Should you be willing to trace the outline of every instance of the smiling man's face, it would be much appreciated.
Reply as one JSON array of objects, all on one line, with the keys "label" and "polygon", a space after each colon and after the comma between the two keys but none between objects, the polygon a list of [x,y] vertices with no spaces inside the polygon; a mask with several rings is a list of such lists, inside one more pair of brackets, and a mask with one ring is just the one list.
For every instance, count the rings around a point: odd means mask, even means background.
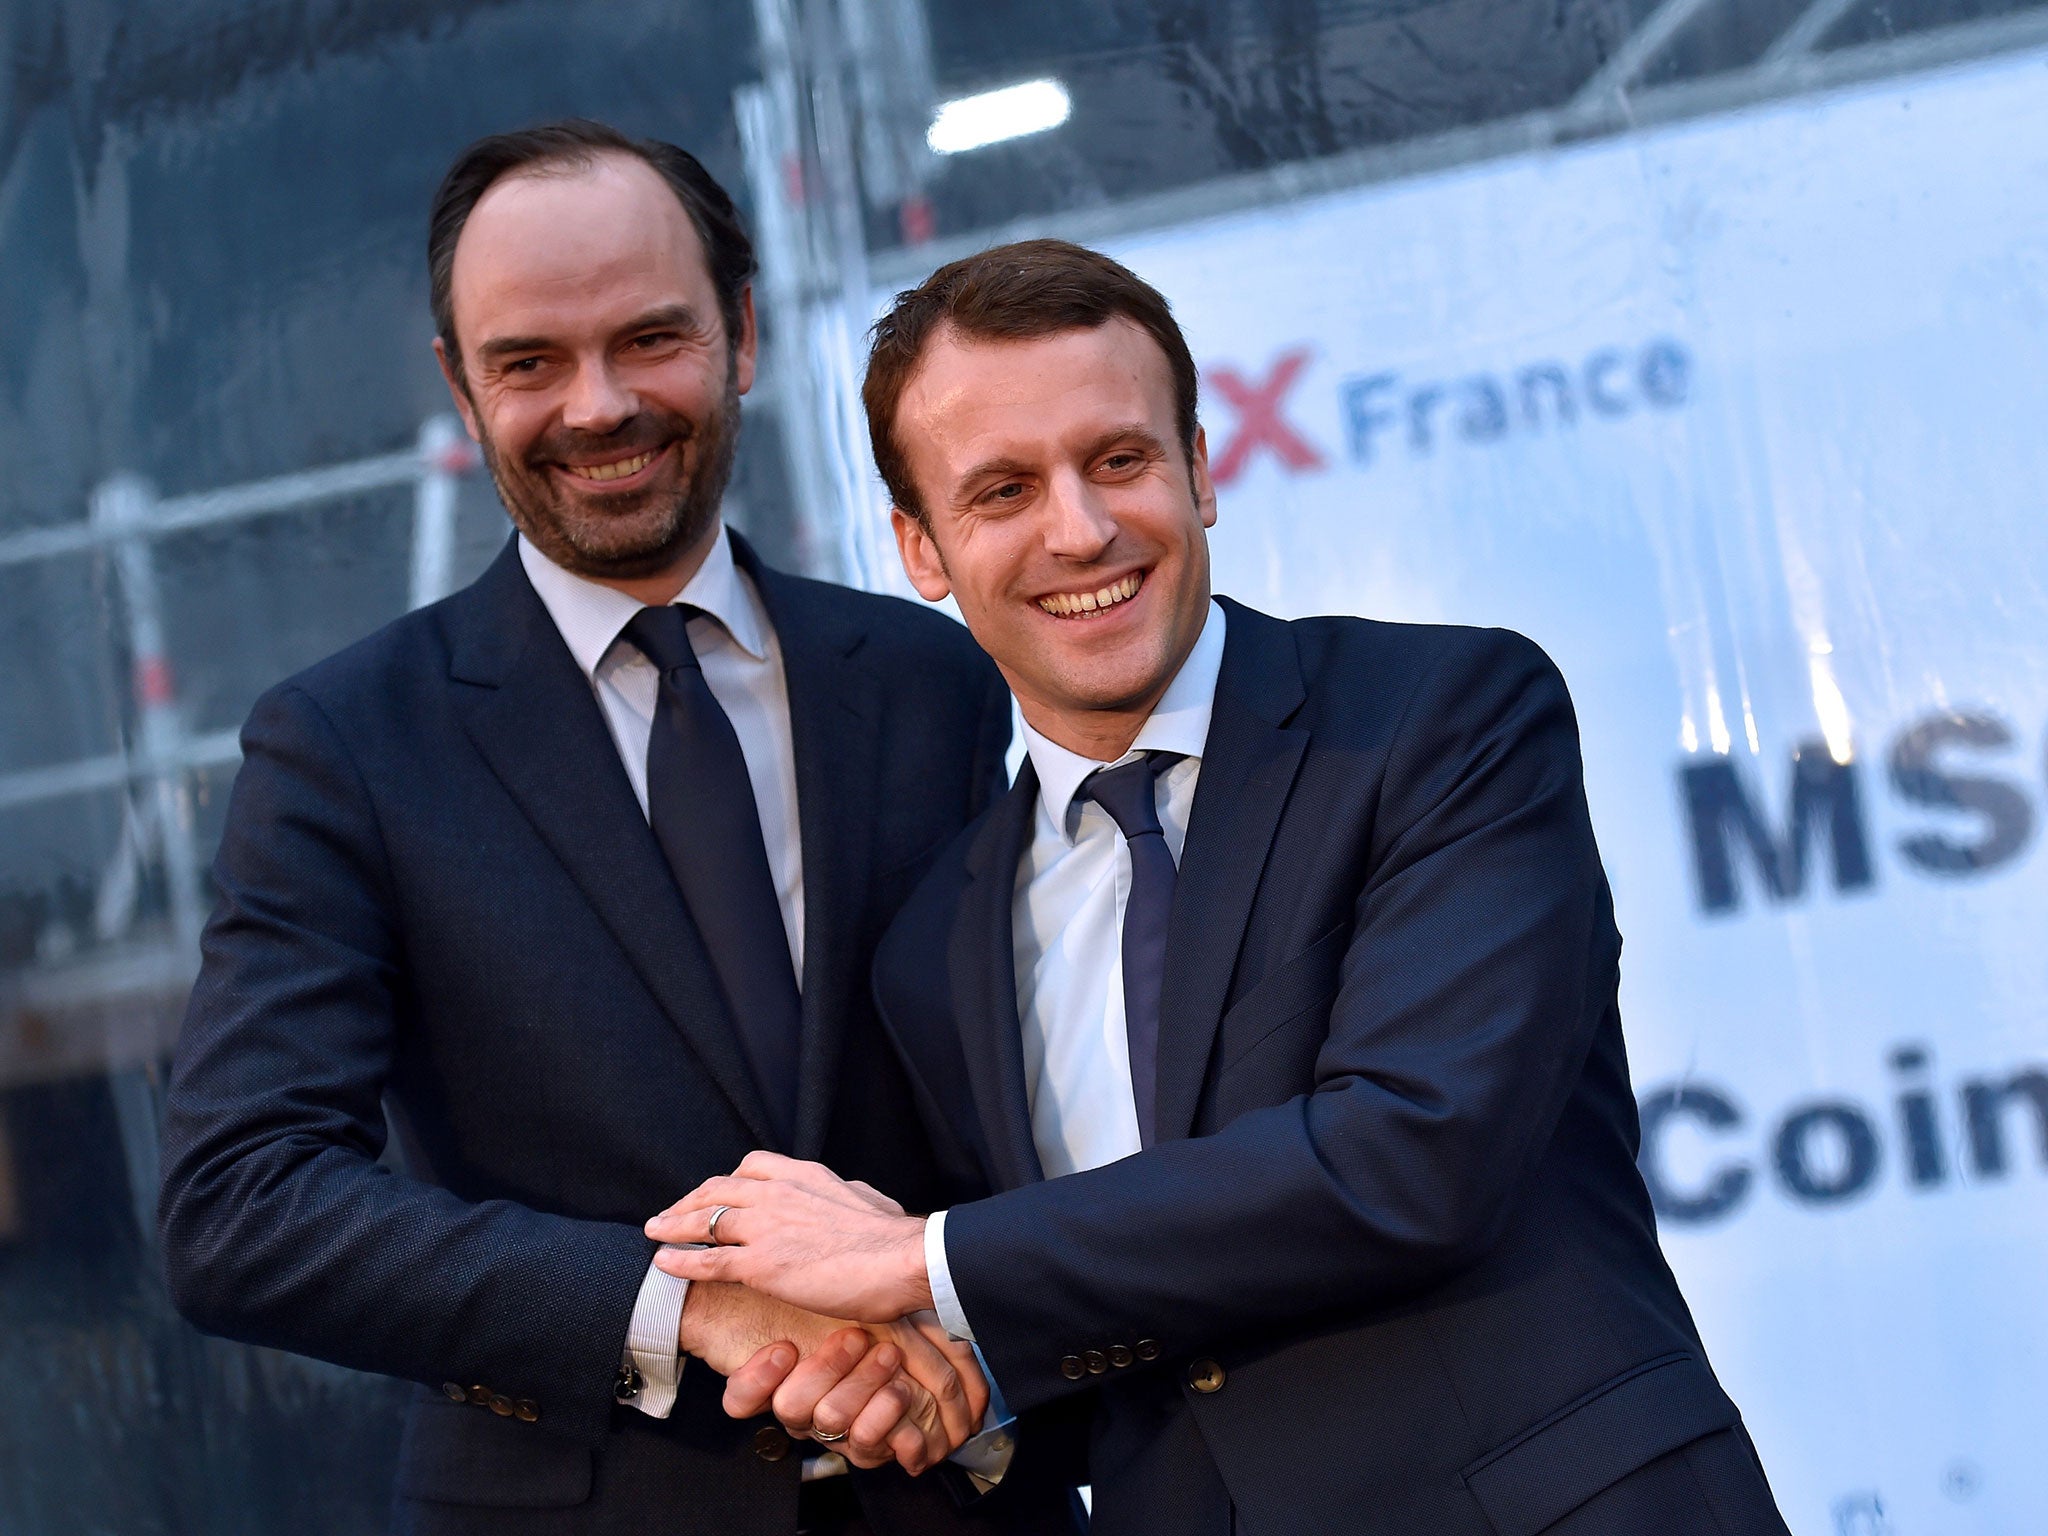
[{"label": "smiling man's face", "polygon": [[736,445],[740,396],[752,383],[756,350],[750,294],[742,307],[742,335],[728,339],[701,240],[675,193],[654,169],[632,156],[602,153],[588,165],[511,174],[490,187],[468,217],[454,252],[450,290],[461,368],[435,343],[471,434],[481,445],[508,511],[521,531],[556,564],[597,580],[634,581],[694,570],[714,532]]},{"label": "smiling man's face", "polygon": [[1215,521],[1215,498],[1199,431],[1191,455],[1179,442],[1169,364],[1159,345],[1137,324],[1115,318],[1103,325],[1024,340],[979,340],[944,328],[931,340],[897,406],[893,428],[928,516],[923,524],[899,509],[894,518],[899,546],[914,585],[930,601],[952,593],[972,633],[1002,670],[1032,726],[1068,748],[1101,758],[1119,755],[1163,693],[1201,633],[1211,592],[1206,530]]}]

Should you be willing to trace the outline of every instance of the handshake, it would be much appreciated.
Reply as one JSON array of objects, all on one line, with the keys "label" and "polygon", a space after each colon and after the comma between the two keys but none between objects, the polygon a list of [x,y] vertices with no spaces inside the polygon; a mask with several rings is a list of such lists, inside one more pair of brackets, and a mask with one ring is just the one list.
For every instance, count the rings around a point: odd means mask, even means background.
[{"label": "handshake", "polygon": [[819,1165],[757,1150],[729,1177],[712,1179],[644,1225],[647,1236],[668,1245],[656,1255],[658,1268],[692,1282],[679,1325],[679,1347],[728,1379],[722,1406],[735,1419],[772,1412],[792,1436],[820,1441],[864,1469],[895,1461],[913,1476],[944,1460],[981,1429],[991,1395],[971,1344],[950,1338],[934,1313],[924,1254],[924,1220],[866,1184],[842,1179]]}]

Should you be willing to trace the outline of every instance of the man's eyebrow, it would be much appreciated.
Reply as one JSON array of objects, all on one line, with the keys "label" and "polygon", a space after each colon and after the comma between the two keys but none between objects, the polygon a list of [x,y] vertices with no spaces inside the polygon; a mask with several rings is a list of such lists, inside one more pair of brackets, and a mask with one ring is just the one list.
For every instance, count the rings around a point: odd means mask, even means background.
[{"label": "man's eyebrow", "polygon": [[[1153,451],[1164,451],[1164,441],[1144,422],[1129,422],[1112,427],[1099,434],[1087,446],[1084,457],[1091,459],[1121,443],[1137,443]],[[1031,473],[1034,466],[1026,461],[1008,456],[997,456],[977,463],[962,474],[956,483],[961,489],[984,482]]]},{"label": "man's eyebrow", "polygon": [[692,331],[701,328],[702,322],[697,311],[687,304],[675,303],[655,307],[632,319],[619,329],[620,335],[653,329],[669,329]]},{"label": "man's eyebrow", "polygon": [[[696,330],[701,324],[697,311],[684,303],[657,306],[637,316],[618,330],[621,335],[655,329]],[[493,337],[478,346],[478,354],[481,359],[489,360],[514,355],[545,351],[556,344],[547,338],[538,336]]]},{"label": "man's eyebrow", "polygon": [[480,358],[487,360],[517,354],[544,351],[552,344],[548,339],[541,337],[510,336],[492,338],[480,344],[477,350]]},{"label": "man's eyebrow", "polygon": [[1135,421],[1113,427],[1100,434],[1088,447],[1087,456],[1091,458],[1120,443],[1136,442],[1155,451],[1164,451],[1165,443],[1145,422]]},{"label": "man's eyebrow", "polygon": [[1000,456],[977,463],[958,477],[957,485],[962,488],[984,480],[1005,478],[1030,472],[1031,466],[1022,460],[1004,456]]}]

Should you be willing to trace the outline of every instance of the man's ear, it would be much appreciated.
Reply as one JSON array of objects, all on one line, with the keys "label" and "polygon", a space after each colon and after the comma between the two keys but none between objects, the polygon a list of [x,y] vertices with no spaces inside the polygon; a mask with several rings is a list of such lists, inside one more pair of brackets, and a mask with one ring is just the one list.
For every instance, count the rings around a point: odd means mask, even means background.
[{"label": "man's ear", "polygon": [[481,443],[482,437],[477,419],[466,389],[459,380],[442,338],[436,337],[432,345],[438,365],[471,440]]},{"label": "man's ear", "polygon": [[1205,429],[1198,425],[1190,449],[1190,479],[1196,507],[1204,528],[1213,528],[1217,519],[1217,497],[1209,469]]},{"label": "man's ear", "polygon": [[906,573],[913,587],[928,602],[939,602],[951,592],[950,580],[937,544],[928,530],[921,522],[898,507],[891,507],[892,526]]},{"label": "man's ear", "polygon": [[755,379],[758,341],[753,293],[752,286],[742,288],[739,307],[740,331],[732,350],[732,362],[736,392],[742,395],[748,393]]}]

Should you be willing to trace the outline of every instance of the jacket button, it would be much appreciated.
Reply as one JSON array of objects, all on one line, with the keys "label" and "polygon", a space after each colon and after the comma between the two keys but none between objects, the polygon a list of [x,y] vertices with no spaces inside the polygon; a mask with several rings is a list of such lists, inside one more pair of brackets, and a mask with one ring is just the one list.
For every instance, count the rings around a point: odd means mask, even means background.
[{"label": "jacket button", "polygon": [[1108,1352],[1109,1364],[1118,1369],[1128,1368],[1135,1362],[1134,1350],[1125,1346],[1119,1345],[1111,1348]]},{"label": "jacket button", "polygon": [[468,1392],[468,1402],[478,1407],[487,1407],[494,1395],[490,1389],[483,1385],[473,1385]]},{"label": "jacket button", "polygon": [[469,1395],[459,1383],[448,1381],[441,1384],[441,1390],[446,1398],[452,1402],[459,1403],[466,1403]]},{"label": "jacket button", "polygon": [[1060,1361],[1060,1369],[1063,1376],[1070,1380],[1080,1380],[1086,1373],[1086,1367],[1081,1357],[1077,1355],[1067,1355]]},{"label": "jacket button", "polygon": [[759,1430],[753,1438],[752,1447],[753,1453],[762,1460],[773,1463],[786,1459],[792,1447],[792,1442],[786,1433],[778,1427],[768,1426]]},{"label": "jacket button", "polygon": [[1198,1359],[1189,1365],[1186,1378],[1189,1386],[1198,1393],[1211,1394],[1221,1390],[1226,1380],[1225,1370],[1212,1359]]},{"label": "jacket button", "polygon": [[514,1414],[520,1421],[528,1423],[536,1422],[539,1416],[539,1406],[533,1399],[520,1399],[514,1405]]},{"label": "jacket button", "polygon": [[1158,1359],[1161,1352],[1160,1344],[1153,1340],[1147,1339],[1139,1341],[1135,1348],[1134,1352],[1138,1360],[1149,1363]]},{"label": "jacket button", "polygon": [[489,1404],[491,1411],[499,1417],[512,1417],[515,1411],[514,1401],[501,1393],[493,1396]]},{"label": "jacket button", "polygon": [[1108,1368],[1108,1359],[1102,1351],[1090,1349],[1084,1352],[1082,1358],[1087,1371],[1091,1374],[1104,1374]]}]

